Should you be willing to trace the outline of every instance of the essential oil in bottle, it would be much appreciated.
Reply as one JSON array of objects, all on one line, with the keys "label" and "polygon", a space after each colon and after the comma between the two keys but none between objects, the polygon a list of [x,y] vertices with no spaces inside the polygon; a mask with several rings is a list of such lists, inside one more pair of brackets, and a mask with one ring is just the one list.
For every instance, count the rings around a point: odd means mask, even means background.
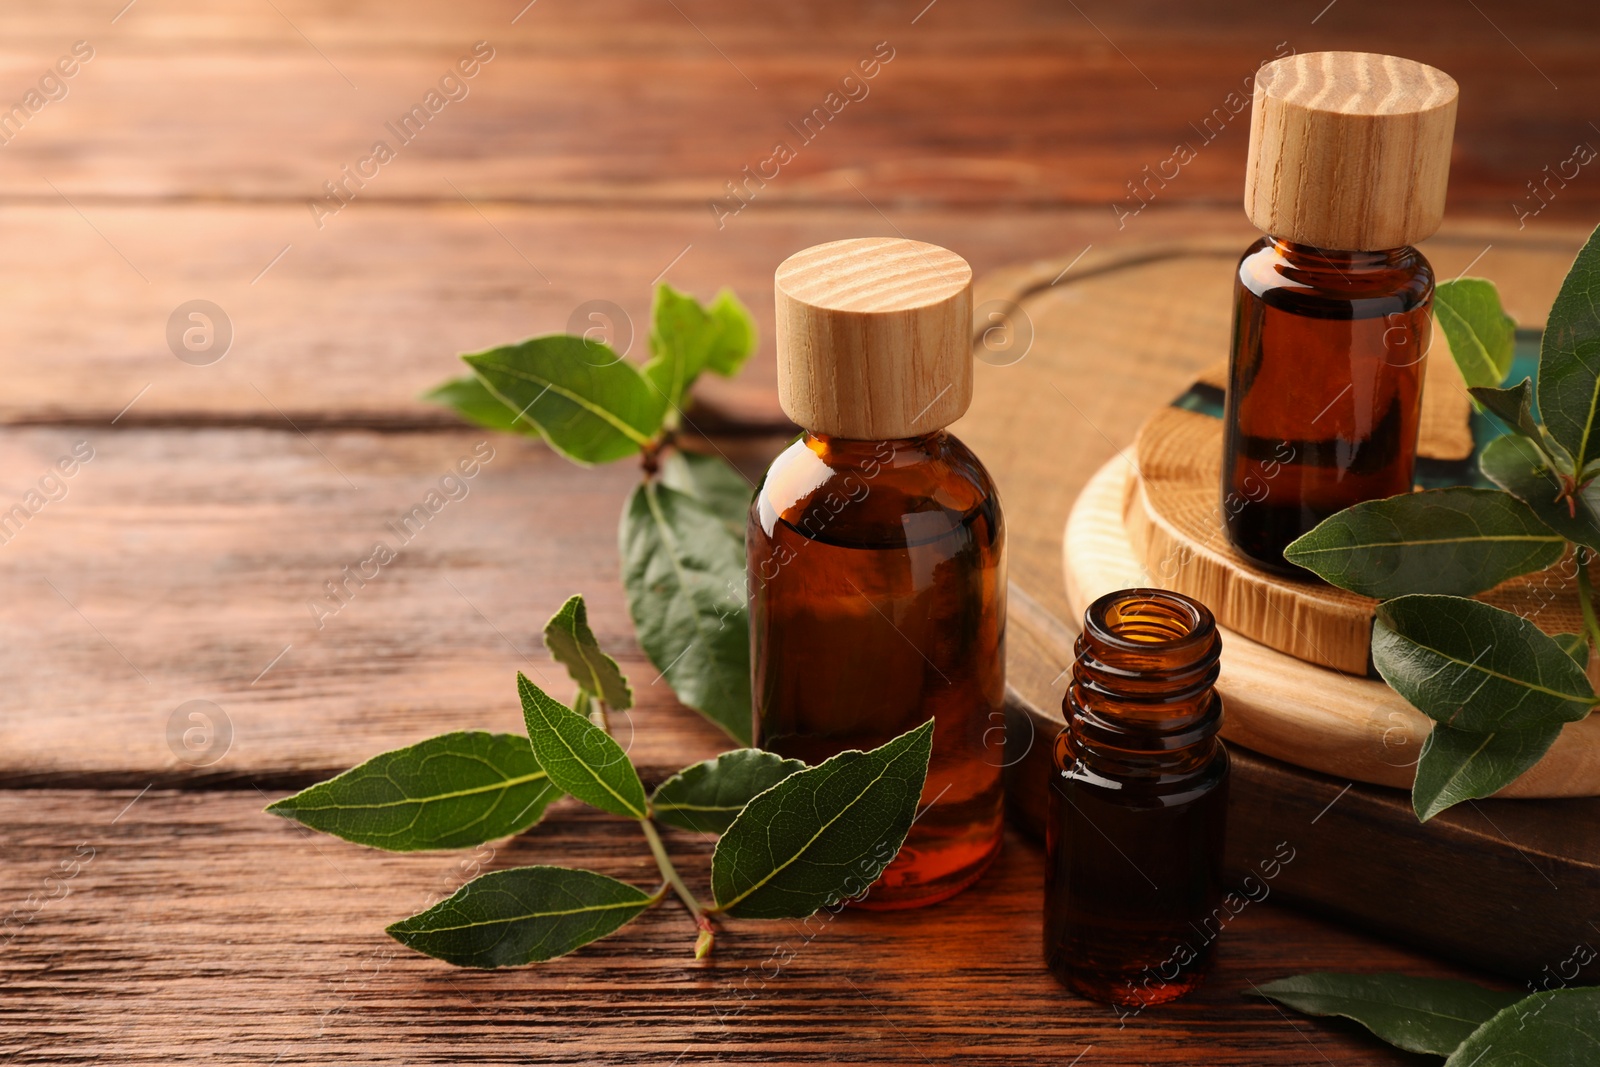
[{"label": "essential oil in bottle", "polygon": [[799,252],[778,267],[775,284],[780,404],[806,432],[774,461],[757,491],[749,517],[747,543],[756,739],[760,747],[813,764],[847,749],[872,749],[932,718],[936,725],[921,812],[898,855],[860,903],[865,908],[911,908],[945,899],[976,881],[998,852],[1001,840],[1005,593],[1004,528],[993,482],[974,454],[943,428],[967,410],[972,388],[970,267],[944,248],[904,239],[871,238],[833,242]]},{"label": "essential oil in bottle", "polygon": [[1412,491],[1425,359],[1431,338],[1432,268],[1413,244],[1434,233],[1442,220],[1457,99],[1457,85],[1446,73],[1415,61],[1364,53],[1330,52],[1290,56],[1265,65],[1256,76],[1245,198],[1246,213],[1266,235],[1247,250],[1238,266],[1225,429],[1222,510],[1229,540],[1239,552],[1270,571],[1305,576],[1283,558],[1283,548],[1325,518],[1356,503]]},{"label": "essential oil in bottle", "polygon": [[1221,897],[1228,773],[1228,755],[1217,733],[1223,708],[1215,688],[1222,642],[1210,611],[1189,597],[1158,589],[1129,589],[1102,596],[1087,609],[1063,709],[1067,725],[1055,742],[1048,817],[1044,937],[1047,965],[1066,986],[1093,1001],[1143,1007],[1183,997],[1202,981],[1218,931],[1210,921]]}]

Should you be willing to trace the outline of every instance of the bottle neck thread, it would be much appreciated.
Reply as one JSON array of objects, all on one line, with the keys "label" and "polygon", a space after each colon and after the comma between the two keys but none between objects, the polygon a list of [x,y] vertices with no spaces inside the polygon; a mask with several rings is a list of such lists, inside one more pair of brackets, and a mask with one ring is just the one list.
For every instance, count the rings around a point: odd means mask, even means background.
[{"label": "bottle neck thread", "polygon": [[1221,641],[1213,616],[1204,606],[1181,594],[1155,589],[1130,589],[1108,594],[1095,601],[1086,612],[1085,627],[1076,644],[1076,657],[1066,703],[1070,728],[1080,753],[1103,748],[1107,754],[1178,754],[1198,747],[1206,751],[1220,724],[1221,704],[1213,689],[1220,670]]}]

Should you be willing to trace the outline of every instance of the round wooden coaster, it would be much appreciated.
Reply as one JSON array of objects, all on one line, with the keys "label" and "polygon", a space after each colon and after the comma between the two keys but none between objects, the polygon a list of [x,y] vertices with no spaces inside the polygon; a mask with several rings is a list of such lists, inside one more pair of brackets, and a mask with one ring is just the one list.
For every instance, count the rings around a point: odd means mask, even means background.
[{"label": "round wooden coaster", "polygon": [[[1268,647],[1225,623],[1222,672],[1217,686],[1225,701],[1223,737],[1257,752],[1333,776],[1407,789],[1431,722],[1381,681],[1329,669]],[[1064,571],[1070,607],[1079,618],[1094,598],[1116,589],[1152,584],[1192,593],[1214,607],[1217,603],[1204,590],[1160,576],[1136,554],[1131,535],[1143,490],[1125,459],[1115,459],[1102,468],[1080,494],[1069,516],[1064,537]],[[1600,715],[1568,725],[1543,759],[1497,797],[1600,796]],[[1220,454],[1220,440],[1216,446],[1190,449],[1193,461]],[[1314,605],[1301,611],[1302,626],[1329,613]],[[1316,630],[1331,642],[1333,628]],[[1281,602],[1293,618],[1293,600]],[[1206,483],[1215,497],[1216,478]]]},{"label": "round wooden coaster", "polygon": [[[1221,625],[1301,660],[1355,674],[1368,674],[1371,628],[1377,601],[1314,581],[1290,581],[1260,569],[1234,551],[1223,532],[1220,493],[1223,426],[1219,419],[1173,407],[1157,411],[1143,426],[1133,452],[1139,475],[1130,489],[1125,522],[1134,553],[1159,584],[1195,597],[1210,606]],[[1559,564],[1544,572],[1512,579],[1478,598],[1529,618],[1548,633],[1579,632],[1583,625],[1575,586]]]}]

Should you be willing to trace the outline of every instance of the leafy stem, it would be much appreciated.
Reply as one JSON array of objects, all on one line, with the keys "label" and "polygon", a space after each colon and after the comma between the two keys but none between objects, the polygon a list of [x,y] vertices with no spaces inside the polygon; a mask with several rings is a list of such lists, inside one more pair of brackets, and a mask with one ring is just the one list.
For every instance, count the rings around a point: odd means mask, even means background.
[{"label": "leafy stem", "polygon": [[667,852],[658,832],[649,818],[638,820],[644,836],[663,876],[693,916],[701,934],[697,942],[695,955],[698,960],[710,952],[712,928],[705,909],[684,882]]}]

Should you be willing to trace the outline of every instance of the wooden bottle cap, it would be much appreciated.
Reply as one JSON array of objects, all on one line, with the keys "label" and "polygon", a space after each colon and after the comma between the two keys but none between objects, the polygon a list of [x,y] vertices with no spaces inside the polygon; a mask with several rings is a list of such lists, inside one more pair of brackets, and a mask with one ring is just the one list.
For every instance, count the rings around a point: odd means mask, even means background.
[{"label": "wooden bottle cap", "polygon": [[899,238],[860,238],[817,245],[790,256],[775,273],[776,323],[779,398],[783,411],[810,432],[864,440],[910,437],[946,426],[966,412],[972,393],[971,268],[961,257],[939,246]]},{"label": "wooden bottle cap", "polygon": [[1326,249],[1369,251],[1413,244],[1434,233],[1442,220],[1458,94],[1456,81],[1434,67],[1398,57],[1352,52],[1324,52],[1289,56],[1266,65],[1256,74],[1244,207],[1254,224],[1270,235]]}]

